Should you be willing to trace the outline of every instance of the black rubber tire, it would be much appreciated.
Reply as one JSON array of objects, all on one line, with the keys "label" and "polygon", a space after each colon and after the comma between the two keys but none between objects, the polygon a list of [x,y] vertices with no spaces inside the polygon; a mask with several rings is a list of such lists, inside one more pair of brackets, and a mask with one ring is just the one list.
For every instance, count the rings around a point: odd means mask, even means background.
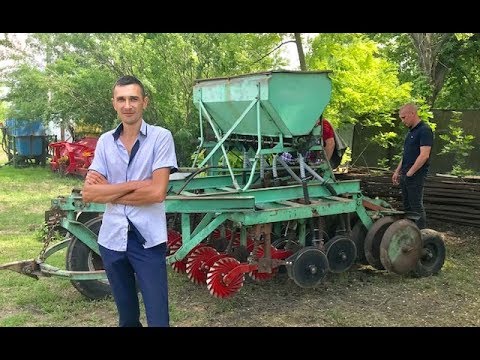
[{"label": "black rubber tire", "polygon": [[80,212],[77,214],[76,221],[86,224],[85,223],[101,215],[101,213],[93,212]]},{"label": "black rubber tire", "polygon": [[[99,270],[103,269],[103,263],[100,256],[95,253],[80,240],[73,236],[67,250],[66,261],[66,269],[70,271],[86,271]],[[83,280],[79,281],[71,280],[72,285],[83,295],[89,299],[93,300],[102,299],[112,295],[111,289],[107,280]],[[99,216],[84,223],[84,225],[93,232],[98,235],[103,217]]]},{"label": "black rubber tire", "polygon": [[446,255],[446,249],[444,241],[440,233],[431,229],[421,229],[423,249],[428,252],[428,256],[422,256],[418,262],[413,274],[418,277],[425,277],[438,274],[444,263]]}]

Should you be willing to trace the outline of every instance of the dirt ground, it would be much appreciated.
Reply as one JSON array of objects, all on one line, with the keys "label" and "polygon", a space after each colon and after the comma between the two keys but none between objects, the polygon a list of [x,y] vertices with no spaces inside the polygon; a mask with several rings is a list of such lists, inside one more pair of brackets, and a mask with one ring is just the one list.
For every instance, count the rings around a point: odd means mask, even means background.
[{"label": "dirt ground", "polygon": [[210,295],[205,287],[193,284],[185,275],[171,272],[170,277],[170,291],[172,319],[172,326],[281,327],[371,327],[384,326],[389,327],[420,326],[443,327],[480,326],[480,292],[478,228],[431,220],[429,227],[442,233],[446,244],[447,254],[443,268],[438,275],[422,278],[376,270],[369,266],[355,266],[346,272],[338,274],[329,273],[321,285],[315,288],[300,288],[283,272],[269,281],[258,283],[247,275],[243,288],[230,299],[217,299]]}]

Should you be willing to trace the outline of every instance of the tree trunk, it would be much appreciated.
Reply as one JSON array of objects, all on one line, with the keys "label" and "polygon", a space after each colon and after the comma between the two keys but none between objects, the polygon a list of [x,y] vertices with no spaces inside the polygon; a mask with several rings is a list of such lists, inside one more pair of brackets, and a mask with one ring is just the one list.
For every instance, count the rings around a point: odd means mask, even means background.
[{"label": "tree trunk", "polygon": [[454,36],[454,33],[409,33],[418,56],[418,58],[420,67],[432,88],[431,96],[428,100],[429,105],[433,106],[444,84],[445,78],[449,70],[446,65],[440,62],[439,59],[443,45]]},{"label": "tree trunk", "polygon": [[305,58],[305,54],[304,56],[302,41],[301,37],[301,33],[294,33],[295,39],[296,44],[299,58],[300,66],[301,71],[307,71],[306,63]]}]

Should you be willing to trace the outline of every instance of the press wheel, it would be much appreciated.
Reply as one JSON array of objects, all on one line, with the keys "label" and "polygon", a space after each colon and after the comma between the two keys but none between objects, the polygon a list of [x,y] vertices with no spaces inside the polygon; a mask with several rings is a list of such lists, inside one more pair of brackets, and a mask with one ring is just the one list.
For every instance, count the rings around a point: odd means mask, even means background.
[{"label": "press wheel", "polygon": [[[96,253],[86,245],[79,239],[73,236],[67,249],[66,256],[66,270],[71,271],[95,271],[104,269],[103,262],[100,255]],[[71,280],[72,285],[83,295],[92,300],[102,299],[112,294],[108,279],[103,280]],[[98,235],[102,221],[102,216],[99,216],[88,221],[83,225],[96,235]]]},{"label": "press wheel", "polygon": [[329,268],[331,272],[338,273],[343,272],[349,269],[354,263],[357,256],[357,251],[355,243],[349,238],[345,236],[341,235],[335,236],[326,243],[325,248],[326,256],[328,260]]},{"label": "press wheel", "polygon": [[421,233],[415,223],[407,219],[402,219],[396,221],[388,227],[383,236],[380,246],[380,259],[382,264],[389,272],[393,272],[399,274],[404,274],[413,270],[420,259],[422,244]]},{"label": "press wheel", "polygon": [[328,261],[326,255],[320,250],[312,246],[310,246],[302,249],[288,259],[293,259],[291,262],[287,260],[287,265],[288,273],[297,285],[301,287],[308,288],[318,285],[323,279],[325,277],[328,270]]},{"label": "press wheel", "polygon": [[441,233],[431,229],[421,229],[422,243],[422,247],[421,256],[415,268],[414,273],[416,276],[423,277],[437,274],[443,266],[446,255],[446,247]]}]

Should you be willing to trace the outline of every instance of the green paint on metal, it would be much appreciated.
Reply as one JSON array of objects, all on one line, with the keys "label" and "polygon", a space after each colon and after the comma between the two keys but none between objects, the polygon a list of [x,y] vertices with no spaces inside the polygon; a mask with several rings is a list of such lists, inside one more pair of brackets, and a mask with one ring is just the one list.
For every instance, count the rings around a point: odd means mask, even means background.
[{"label": "green paint on metal", "polygon": [[67,218],[61,218],[61,226],[82,242],[93,251],[97,254],[100,255],[100,254],[97,242],[97,235],[87,228],[83,223],[66,219]]},{"label": "green paint on metal", "polygon": [[194,236],[190,236],[189,225],[184,224],[185,219],[190,219],[183,216],[186,214],[182,214],[182,246],[172,255],[167,257],[167,263],[171,264],[176,261],[182,260],[190,251],[224,222],[227,218],[227,213],[219,215],[215,218],[207,225],[202,229]]},{"label": "green paint on metal", "polygon": [[[268,188],[250,189],[244,192],[243,192],[241,196],[254,196],[256,204],[286,200],[290,200],[303,198],[303,189],[301,184]],[[345,181],[337,182],[331,184],[338,195],[345,194],[354,194],[360,192],[360,180],[347,180]],[[327,197],[332,195],[319,181],[313,180],[308,183],[309,194],[311,198],[320,197]],[[218,192],[210,194],[203,194],[203,197],[207,198],[211,196],[219,196]],[[225,193],[225,195],[233,195],[230,193]],[[169,200],[167,197],[167,204]],[[173,207],[171,211],[174,212]]]},{"label": "green paint on metal", "polygon": [[73,192],[72,194],[66,197],[62,196],[55,198],[57,199],[52,199],[51,204],[51,210],[60,209],[66,211],[72,210],[78,212],[82,211],[85,212],[104,212],[105,208],[105,204],[93,203],[88,203],[84,202],[81,196],[77,193]]},{"label": "green paint on metal", "polygon": [[228,194],[230,195],[214,196],[210,197],[202,196],[195,197],[189,196],[168,196],[165,202],[165,207],[167,212],[201,213],[214,212],[228,212],[244,210],[245,211],[254,210],[255,204],[255,198],[252,196],[239,196]]},{"label": "green paint on metal", "polygon": [[[280,187],[253,189],[240,193],[225,192],[221,193],[217,191],[203,194],[186,196],[178,195],[168,195],[165,201],[166,212],[178,213],[207,213],[249,211],[253,211],[256,205],[267,207],[282,207],[282,204],[267,205],[271,203],[303,198],[303,187],[299,184]],[[68,198],[62,198],[62,202],[56,203],[55,207],[65,211],[103,212],[105,204],[90,203],[86,206]],[[337,194],[360,194],[360,180],[348,180],[331,184]],[[227,184],[227,176],[216,176],[212,179],[208,178],[192,179],[191,190],[198,190],[203,185],[206,191],[214,185]],[[312,199],[330,197],[331,193],[317,181],[310,181],[309,186],[309,194]],[[65,219],[65,228],[73,234],[78,231],[81,237],[81,231],[92,232],[78,222]],[[366,226],[369,227],[369,215],[358,213]],[[360,212],[366,210],[361,206]],[[361,203],[361,197],[357,202]]]},{"label": "green paint on metal", "polygon": [[395,232],[390,241],[388,248],[388,256],[392,263],[396,262],[397,258],[403,255],[404,257],[403,248],[406,247],[412,246],[414,240],[418,235],[414,227],[404,227],[403,228]]},{"label": "green paint on metal", "polygon": [[357,207],[356,211],[359,218],[368,231],[373,224],[373,222],[371,218],[363,205],[362,199],[363,197],[358,195],[354,195]]},{"label": "green paint on metal", "polygon": [[[232,185],[232,181],[230,175],[216,175],[214,176],[192,178],[188,183],[184,188],[186,190],[195,190],[217,188],[219,187],[230,186]],[[185,184],[185,179],[180,179],[178,180],[170,180],[169,185],[171,188],[170,192],[173,194],[178,192]],[[242,178],[242,174],[236,174],[235,177],[238,183],[241,183]]]},{"label": "green paint on metal", "polygon": [[[213,213],[208,213],[204,215],[202,219],[198,224],[194,230],[191,235],[192,237],[195,236],[214,218],[215,214]],[[225,234],[222,234],[223,238]],[[224,232],[223,228],[222,231],[223,232]]]},{"label": "green paint on metal", "polygon": [[49,247],[45,252],[43,257],[45,261],[49,256],[50,256],[58,251],[59,251],[68,246],[71,240],[72,239],[66,239],[54,245]]},{"label": "green paint on metal", "polygon": [[[222,133],[227,133],[235,122],[258,96],[261,104],[259,112],[261,123],[261,136],[278,136],[282,134],[288,137],[306,135],[312,131],[318,118],[323,112],[330,99],[331,91],[331,82],[328,71],[308,72],[280,71],[273,71],[225,78],[198,80],[194,86],[193,97],[194,104],[198,108],[203,104]],[[257,113],[253,107],[236,127],[234,133],[242,135],[257,135]]]},{"label": "green paint on metal", "polygon": [[344,202],[340,202],[332,200],[324,200],[316,201],[311,204],[298,207],[281,207],[252,212],[249,213],[245,212],[242,213],[238,212],[232,213],[228,215],[229,219],[240,222],[245,225],[263,224],[280,221],[285,221],[302,219],[306,219],[318,216],[324,216],[355,212],[357,208],[356,202],[350,199]]},{"label": "green paint on metal", "polygon": [[71,280],[106,280],[107,278],[104,270],[86,271],[69,271],[61,269],[45,263],[39,264],[41,272],[46,276],[54,276]]}]

